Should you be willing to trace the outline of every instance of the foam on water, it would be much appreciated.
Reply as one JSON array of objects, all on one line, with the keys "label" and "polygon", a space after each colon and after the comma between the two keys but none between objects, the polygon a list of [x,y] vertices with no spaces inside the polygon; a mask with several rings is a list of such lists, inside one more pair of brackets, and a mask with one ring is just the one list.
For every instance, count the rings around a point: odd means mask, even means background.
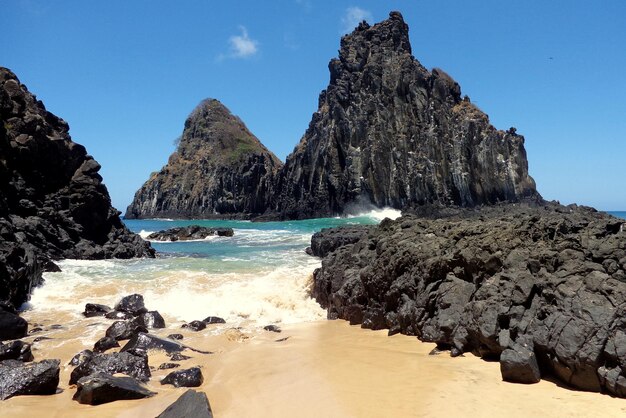
[{"label": "foam on water", "polygon": [[401,211],[399,210],[387,207],[379,209],[374,209],[369,211],[363,212],[353,215],[349,215],[348,218],[361,218],[359,217],[371,218],[379,222],[386,218],[394,220],[401,216]]},{"label": "foam on water", "polygon": [[260,326],[271,324],[288,324],[319,320],[326,317],[326,313],[310,296],[313,270],[320,266],[320,259],[305,254],[312,234],[324,227],[358,223],[373,223],[382,218],[399,216],[399,211],[382,209],[343,219],[317,219],[302,221],[257,223],[237,221],[188,221],[148,220],[126,221],[127,225],[145,239],[153,231],[194,224],[211,227],[230,227],[234,229],[234,237],[215,237],[205,240],[151,243],[160,254],[156,259],[87,261],[81,260],[65,260],[58,263],[62,271],[55,273],[45,273],[45,284],[35,290],[27,308],[56,315],[61,313],[77,319],[82,317],[85,303],[99,303],[112,306],[123,296],[134,293],[143,294],[148,310],[158,310],[171,325],[193,320],[200,320],[210,315],[223,317],[229,325]]}]

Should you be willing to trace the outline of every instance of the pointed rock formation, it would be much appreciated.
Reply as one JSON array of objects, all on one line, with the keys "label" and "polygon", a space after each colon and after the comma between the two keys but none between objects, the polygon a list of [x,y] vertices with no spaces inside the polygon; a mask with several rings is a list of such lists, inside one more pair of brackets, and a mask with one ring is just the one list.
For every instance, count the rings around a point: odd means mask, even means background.
[{"label": "pointed rock formation", "polygon": [[407,26],[399,12],[391,12],[389,19],[371,27],[363,21],[353,33],[342,37],[339,58],[329,61],[330,85],[319,96],[319,107],[302,139],[284,165],[277,186],[278,194],[271,209],[283,218],[305,218],[327,216],[343,213],[353,205],[372,204],[379,207],[388,206],[400,209],[427,203],[438,203],[446,205],[474,206],[518,199],[529,196],[538,196],[533,179],[529,175],[523,136],[516,134],[513,128],[505,132],[495,129],[489,122],[488,116],[461,95],[460,86],[449,76],[438,68],[428,72],[412,55]]},{"label": "pointed rock formation", "polygon": [[263,213],[267,209],[274,175],[282,164],[247,128],[242,121],[217,100],[207,99],[200,103],[186,120],[184,130],[176,151],[171,155],[167,164],[160,172],[153,173],[147,182],[139,189],[126,213],[126,218],[246,218]]},{"label": "pointed rock formation", "polygon": [[100,165],[89,155],[84,147],[72,141],[67,123],[46,110],[42,102],[36,99],[9,69],[0,68],[0,301],[9,300],[17,307],[27,299],[32,287],[40,282],[42,268],[50,268],[49,259],[72,258],[84,259],[123,258],[154,255],[153,249],[137,235],[130,232],[120,220],[118,211],[112,207],[108,192],[99,173]]}]

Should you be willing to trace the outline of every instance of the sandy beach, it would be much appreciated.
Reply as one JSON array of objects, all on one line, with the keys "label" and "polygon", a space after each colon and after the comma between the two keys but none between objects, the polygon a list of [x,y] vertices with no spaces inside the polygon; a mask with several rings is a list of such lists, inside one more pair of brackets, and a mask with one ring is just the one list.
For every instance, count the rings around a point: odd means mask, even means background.
[{"label": "sandy beach", "polygon": [[[404,335],[388,337],[385,331],[365,330],[342,321],[320,321],[283,327],[282,334],[257,329],[209,328],[201,332],[183,331],[185,343],[192,347],[213,352],[207,355],[186,351],[192,358],[181,362],[181,368],[201,365],[205,383],[198,389],[207,392],[215,417],[373,417],[490,416],[525,417],[535,416],[552,417],[618,417],[626,415],[626,401],[597,393],[588,393],[566,389],[546,380],[534,385],[520,385],[502,382],[497,362],[489,363],[471,355],[452,359],[447,353],[428,355],[435,346]],[[155,370],[147,386],[158,394],[148,400],[120,401],[94,407],[79,404],[71,399],[76,389],[67,384],[72,367],[66,365],[75,353],[92,344],[107,322],[102,318],[83,319],[81,325],[49,332],[52,339],[34,343],[35,359],[60,358],[62,363],[60,393],[50,396],[19,396],[0,403],[0,416],[23,417],[155,417],[187,389],[160,385],[159,381],[169,370]],[[150,353],[150,365],[156,367],[170,359],[163,353]],[[47,326],[59,318],[39,318],[35,312],[29,320]],[[170,327],[156,333],[162,335],[179,331]]]}]

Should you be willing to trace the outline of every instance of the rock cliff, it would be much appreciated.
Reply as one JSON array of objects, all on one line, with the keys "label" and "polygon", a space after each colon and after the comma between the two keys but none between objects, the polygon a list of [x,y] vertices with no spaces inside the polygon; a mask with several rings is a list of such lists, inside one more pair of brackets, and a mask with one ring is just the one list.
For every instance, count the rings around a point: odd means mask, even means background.
[{"label": "rock cliff", "polygon": [[127,218],[248,218],[265,212],[268,206],[275,174],[282,164],[247,128],[242,121],[217,100],[209,99],[200,103],[187,119],[176,151],[171,155],[167,164],[160,172],[153,173],[149,179],[137,192],[126,213]]},{"label": "rock cliff", "polygon": [[118,211],[112,207],[108,193],[98,172],[100,166],[86,151],[84,147],[71,140],[67,123],[46,110],[42,102],[36,99],[9,69],[0,67],[0,301],[7,300],[18,306],[27,299],[30,289],[41,281],[41,270],[50,266],[49,259],[71,258],[88,259],[153,256],[154,252],[148,243],[129,231],[120,220]]},{"label": "rock cliff", "polygon": [[[529,383],[538,381],[542,375],[552,374],[568,385],[588,391],[604,391],[626,398],[626,221],[586,208],[551,204],[535,206],[507,204],[472,211],[460,210],[455,214],[447,213],[443,219],[431,214],[430,219],[408,215],[395,221],[385,220],[375,229],[361,230],[361,237],[356,243],[343,246],[327,254],[314,276],[313,296],[328,310],[328,318],[342,318],[368,329],[389,329],[390,334],[401,332],[437,344],[442,349],[451,349],[453,356],[470,351],[485,358],[500,360],[503,379],[511,381]],[[318,247],[332,249],[341,230],[329,230],[317,235]],[[349,229],[349,238],[356,234]]]},{"label": "rock cliff", "polygon": [[436,203],[469,207],[503,201],[515,201],[523,197],[537,195],[533,179],[529,175],[523,136],[517,135],[514,128],[507,131],[496,130],[489,122],[488,116],[462,96],[460,86],[442,70],[427,71],[412,55],[407,26],[399,12],[391,12],[389,19],[372,26],[362,22],[354,32],[342,38],[339,58],[329,61],[330,85],[319,95],[319,107],[302,139],[286,162],[281,172],[271,210],[284,218],[306,218],[341,214],[352,206],[372,204],[379,207],[388,206],[400,209],[421,204]]}]

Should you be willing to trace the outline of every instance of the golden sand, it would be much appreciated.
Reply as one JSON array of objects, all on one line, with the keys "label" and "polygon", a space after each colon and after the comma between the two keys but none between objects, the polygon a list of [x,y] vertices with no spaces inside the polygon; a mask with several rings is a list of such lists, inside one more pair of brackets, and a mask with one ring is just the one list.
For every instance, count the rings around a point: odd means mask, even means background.
[{"label": "golden sand", "polygon": [[[447,354],[427,355],[435,345],[420,342],[415,338],[399,335],[387,338],[386,331],[371,331],[349,326],[345,321],[321,321],[285,327],[281,334],[264,331],[234,330],[213,325],[200,332],[183,331],[185,343],[195,348],[214,351],[211,355],[185,351],[192,359],[180,362],[182,368],[201,365],[205,382],[198,390],[206,392],[216,417],[438,417],[446,416],[475,417],[626,417],[626,401],[599,394],[568,390],[546,380],[534,385],[520,385],[501,382],[498,363],[489,363],[470,355],[451,359]],[[98,406],[81,405],[71,399],[76,389],[67,384],[72,367],[64,366],[61,372],[60,393],[50,396],[19,396],[0,403],[0,417],[155,417],[187,389],[160,385],[159,380],[172,370],[155,370],[147,386],[158,394],[151,399],[115,402]],[[53,339],[33,344],[36,360],[59,357],[65,366],[72,356],[98,339],[109,322],[100,318],[92,318],[66,329],[47,332]],[[150,353],[150,365],[156,367],[170,359],[163,353]],[[27,319],[47,327],[63,318],[31,318]],[[157,332],[161,336],[182,330],[171,328]]]}]

